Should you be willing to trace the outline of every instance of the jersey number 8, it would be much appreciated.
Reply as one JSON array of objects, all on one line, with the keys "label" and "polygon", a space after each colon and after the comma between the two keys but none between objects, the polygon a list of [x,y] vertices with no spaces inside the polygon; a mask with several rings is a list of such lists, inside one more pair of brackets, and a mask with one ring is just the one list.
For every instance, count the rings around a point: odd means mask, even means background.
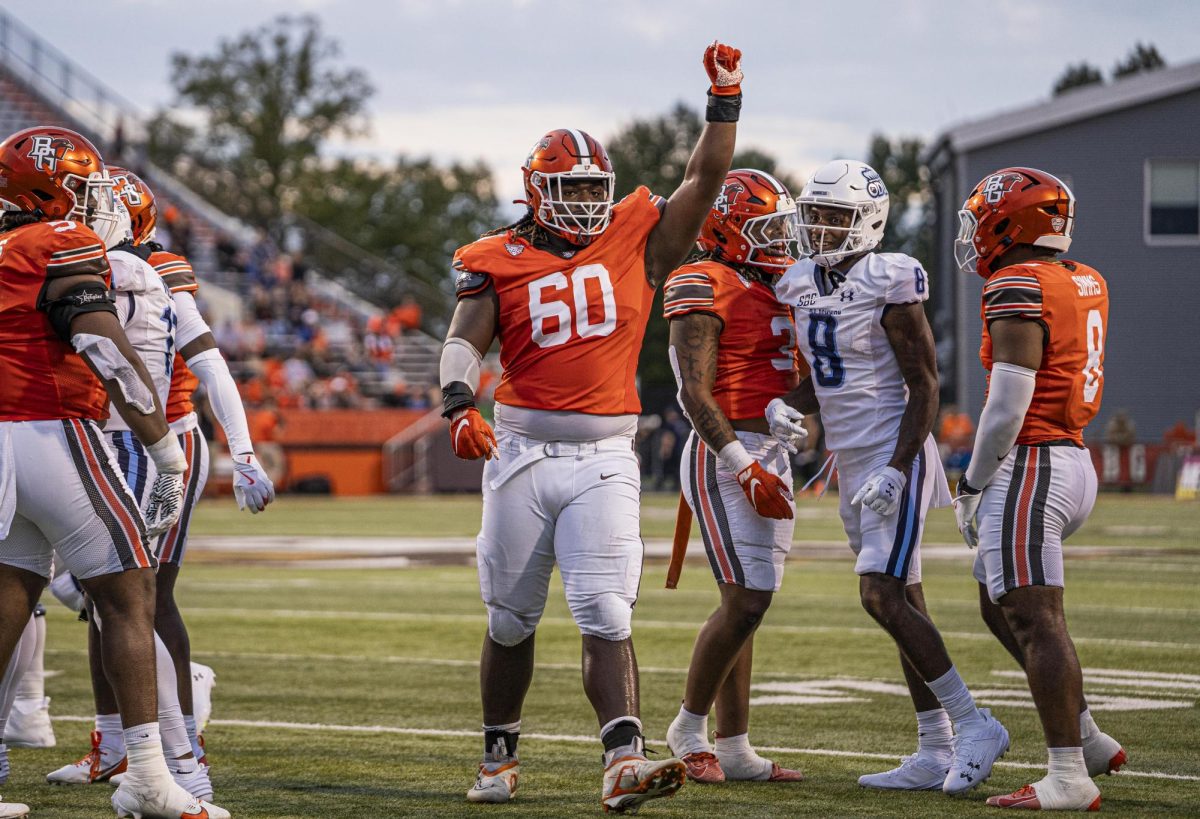
[{"label": "jersey number 8", "polygon": [[826,388],[840,387],[845,381],[845,371],[843,361],[837,350],[837,340],[836,333],[839,321],[833,315],[816,313],[810,315],[808,334],[809,346],[812,352],[813,362],[812,370],[818,384]]},{"label": "jersey number 8", "polygon": [[[539,278],[528,284],[529,308],[533,341],[542,348],[555,347],[566,343],[572,338],[572,311],[567,300],[542,301],[547,288],[555,292],[569,290],[574,307],[574,330],[580,338],[605,337],[616,329],[616,302],[610,275],[602,264],[590,264],[574,269],[569,277],[560,271]],[[593,305],[588,298],[594,293],[600,297],[600,304]],[[593,310],[598,307],[603,311],[599,317],[594,316]]]}]

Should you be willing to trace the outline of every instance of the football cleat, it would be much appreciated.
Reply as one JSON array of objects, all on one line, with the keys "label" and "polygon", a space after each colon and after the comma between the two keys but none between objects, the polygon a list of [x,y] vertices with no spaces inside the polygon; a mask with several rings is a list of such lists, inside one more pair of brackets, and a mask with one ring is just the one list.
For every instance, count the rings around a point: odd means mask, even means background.
[{"label": "football cleat", "polygon": [[686,778],[686,766],[681,760],[672,758],[656,762],[651,761],[640,755],[621,757],[613,760],[604,771],[602,794],[602,804],[604,812],[635,814],[643,803],[652,799],[673,796],[682,786]]},{"label": "football cleat", "polygon": [[231,814],[226,810],[208,802],[196,799],[172,780],[167,779],[155,784],[134,784],[126,781],[112,794],[111,801],[118,817],[130,817],[136,819],[231,819]]},{"label": "football cleat", "polygon": [[680,758],[685,766],[687,778],[692,781],[704,784],[714,784],[726,781],[726,776],[716,755],[709,752],[697,752],[685,755]]},{"label": "football cleat", "polygon": [[1101,796],[1099,790],[1091,779],[1084,779],[1070,783],[1052,782],[1048,777],[1038,782],[1026,785],[1012,794],[991,796],[986,800],[986,804],[994,807],[1030,810],[1062,810],[1099,811],[1101,807]]},{"label": "football cleat", "polygon": [[22,819],[29,816],[30,809],[27,805],[20,803],[14,803],[4,802],[0,797],[0,819]]},{"label": "football cleat", "polygon": [[195,718],[197,732],[203,732],[211,716],[212,710],[212,700],[211,693],[215,683],[215,672],[211,667],[192,661],[191,666],[192,680],[193,714]]},{"label": "football cleat", "polygon": [[46,748],[55,747],[56,740],[48,710],[50,698],[44,697],[39,699],[19,697],[13,703],[4,733],[5,743],[11,747],[26,748]]},{"label": "football cleat", "polygon": [[860,776],[857,783],[863,787],[887,790],[941,790],[950,768],[950,758],[938,759],[928,755],[924,756],[918,753],[903,757],[898,767],[885,772]]},{"label": "football cleat", "polygon": [[776,762],[772,761],[770,773],[765,779],[755,781],[780,782],[798,782],[804,780],[804,776],[801,771],[794,769],[788,769],[781,766]]},{"label": "football cleat", "polygon": [[1128,755],[1120,743],[1110,736],[1102,732],[1097,732],[1084,739],[1082,743],[1086,767],[1089,777],[1115,773],[1128,762]]},{"label": "football cleat", "polygon": [[517,792],[519,776],[519,762],[514,759],[495,767],[488,768],[496,763],[481,763],[475,783],[466,794],[468,801],[483,803],[505,803],[514,798]]},{"label": "football cleat", "polygon": [[62,767],[46,775],[48,784],[78,784],[82,785],[108,781],[113,776],[124,772],[127,767],[127,757],[123,754],[119,757],[101,745],[101,733],[95,730],[91,734],[92,748],[87,754],[76,762]]},{"label": "football cleat", "polygon": [[[208,768],[202,764],[197,764],[193,770],[188,772],[170,771],[172,778],[178,785],[198,799],[211,801],[213,794],[213,789]],[[114,787],[119,787],[127,776],[127,772],[112,775],[108,783]]]},{"label": "football cleat", "polygon": [[957,732],[952,742],[952,756],[951,767],[944,780],[943,791],[951,795],[963,794],[990,778],[994,763],[1006,753],[1010,745],[1008,732],[1000,722],[992,716],[988,709],[978,709],[983,720],[956,727]]}]

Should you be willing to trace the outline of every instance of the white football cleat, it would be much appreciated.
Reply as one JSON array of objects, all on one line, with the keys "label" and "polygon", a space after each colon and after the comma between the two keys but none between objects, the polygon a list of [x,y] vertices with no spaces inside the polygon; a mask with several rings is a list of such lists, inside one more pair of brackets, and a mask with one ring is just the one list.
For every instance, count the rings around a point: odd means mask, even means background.
[{"label": "white football cleat", "polygon": [[198,733],[203,732],[211,717],[212,709],[212,690],[215,685],[216,674],[211,667],[192,661],[191,666],[192,679],[193,713],[196,723],[196,729]]},{"label": "white football cleat", "polygon": [[95,730],[91,734],[92,748],[86,755],[74,763],[62,767],[46,775],[47,783],[61,785],[76,784],[83,785],[107,781],[115,775],[122,773],[127,769],[127,759],[125,755],[118,756],[110,750],[101,745],[101,733]]},{"label": "white football cleat", "polygon": [[1099,811],[1101,807],[1101,799],[1100,790],[1090,778],[1084,778],[1070,782],[1052,781],[1049,776],[1038,782],[1026,785],[1014,793],[989,797],[986,801],[987,805],[995,807],[1030,810],[1054,810]]},{"label": "white football cleat", "polygon": [[4,802],[0,797],[0,819],[22,819],[29,816],[30,809],[27,805],[20,803],[14,803]]},{"label": "white football cleat", "polygon": [[682,786],[686,778],[686,766],[680,759],[672,758],[656,762],[639,755],[622,757],[613,760],[604,771],[602,794],[602,804],[604,812],[626,813],[635,814],[642,804],[651,799],[673,796]]},{"label": "white football cleat", "polygon": [[1117,740],[1102,732],[1098,731],[1083,739],[1082,744],[1085,762],[1089,777],[1115,773],[1128,762],[1128,754]]},{"label": "white football cleat", "polygon": [[466,795],[468,801],[480,803],[507,803],[516,796],[519,777],[519,762],[514,759],[497,766],[493,763],[481,763],[475,783]]},{"label": "white football cleat", "polygon": [[46,697],[39,699],[20,697],[14,700],[4,734],[5,743],[12,747],[23,748],[50,748],[56,746],[56,740],[48,710],[50,698]]},{"label": "white football cleat", "polygon": [[983,720],[956,727],[956,734],[952,741],[952,756],[951,767],[944,780],[943,791],[951,795],[963,794],[990,778],[994,763],[1006,753],[1010,744],[1008,732],[1000,722],[992,716],[988,709],[978,709]]},{"label": "white football cleat", "polygon": [[118,817],[131,817],[135,819],[231,819],[231,814],[224,809],[205,801],[197,800],[172,780],[168,778],[157,784],[132,784],[127,780],[112,794],[111,801]]},{"label": "white football cleat", "polygon": [[950,756],[940,759],[930,754],[922,755],[920,752],[903,757],[898,767],[884,772],[860,776],[857,783],[863,787],[886,790],[941,790],[950,769]]}]

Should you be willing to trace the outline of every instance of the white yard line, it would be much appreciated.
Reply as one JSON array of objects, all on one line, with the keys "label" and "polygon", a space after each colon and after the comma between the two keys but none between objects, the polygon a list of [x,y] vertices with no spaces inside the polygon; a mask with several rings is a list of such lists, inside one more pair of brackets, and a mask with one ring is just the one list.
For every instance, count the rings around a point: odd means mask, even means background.
[{"label": "white yard line", "polygon": [[[230,608],[219,607],[184,607],[188,616],[213,616],[345,620],[409,622],[417,621],[486,624],[485,614],[439,614],[423,612],[388,612],[325,610]],[[1095,645],[1128,648],[1200,651],[1200,643],[1136,640],[1116,638],[1072,637],[1076,645]],[[808,626],[770,625],[771,632],[795,634],[858,634],[879,636],[884,633],[877,628],[846,626]],[[697,627],[695,623],[687,622],[645,620],[634,618],[634,629],[681,630],[694,633]],[[941,632],[942,636],[955,639],[993,641],[995,637],[983,630],[979,632]],[[543,617],[540,623],[555,625],[574,625],[574,621],[566,617]]]},{"label": "white yard line", "polygon": [[[479,730],[461,730],[426,728],[411,728],[379,725],[367,726],[258,720],[212,719],[209,724],[215,726],[365,734],[384,734],[417,736],[479,738]],[[759,750],[775,753],[888,760],[897,760],[901,755],[830,749],[796,748],[780,746],[760,746]],[[538,740],[584,744],[598,744],[597,736],[522,733],[522,740]],[[1171,774],[1162,772],[1123,770],[1116,775],[1121,776],[1200,782],[1200,776]],[[1036,770],[1044,769],[1045,765],[1041,763],[999,761],[997,765],[1003,767]],[[55,721],[91,723],[95,717],[87,716],[53,716]],[[664,740],[653,740],[654,743],[665,744]]]}]

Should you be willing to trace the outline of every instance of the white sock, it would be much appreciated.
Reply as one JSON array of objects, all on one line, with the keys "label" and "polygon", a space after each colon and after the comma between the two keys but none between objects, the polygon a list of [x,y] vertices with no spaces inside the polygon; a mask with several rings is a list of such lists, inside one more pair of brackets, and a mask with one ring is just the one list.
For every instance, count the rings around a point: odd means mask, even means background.
[{"label": "white sock", "polygon": [[158,723],[153,722],[127,728],[123,731],[128,763],[128,779],[144,782],[160,781],[164,778],[169,779],[170,775],[166,766]]},{"label": "white sock", "polygon": [[924,754],[938,758],[947,757],[951,752],[953,733],[951,721],[946,709],[938,709],[915,713],[918,724],[918,754]]},{"label": "white sock", "polygon": [[715,736],[715,753],[727,778],[734,779],[764,779],[770,776],[772,765],[770,761],[758,755],[749,743],[748,734],[742,734],[730,737]]},{"label": "white sock", "polygon": [[927,681],[928,686],[945,709],[956,727],[963,724],[968,724],[982,719],[971,694],[955,667],[953,665],[944,675],[932,681]]},{"label": "white sock", "polygon": [[168,766],[173,772],[190,773],[195,767],[191,743],[187,734],[184,718],[179,705],[177,678],[173,662],[165,645],[156,632],[154,637],[156,660],[158,712],[158,720],[164,753],[168,761]]},{"label": "white sock", "polygon": [[1090,708],[1086,708],[1079,714],[1079,721],[1081,738],[1084,742],[1091,737],[1101,732],[1090,713]]},{"label": "white sock", "polygon": [[31,663],[19,682],[16,697],[20,699],[28,699],[37,700],[39,709],[45,698],[44,678],[44,656],[46,640],[46,629],[45,616],[34,615],[33,624],[35,639],[33,652],[31,658]]},{"label": "white sock", "polygon": [[185,714],[184,717],[185,728],[193,753],[197,760],[201,759],[205,756],[205,752],[199,743],[196,721],[194,716]]},{"label": "white sock", "polygon": [[20,682],[26,671],[32,664],[36,643],[35,618],[31,616],[25,626],[21,636],[15,646],[7,666],[2,670],[4,674],[0,678],[0,739],[2,739],[10,711],[17,694]]},{"label": "white sock", "polygon": [[1060,782],[1071,782],[1088,778],[1082,747],[1072,748],[1048,748],[1048,778]]},{"label": "white sock", "polygon": [[710,752],[711,748],[708,738],[708,714],[701,715],[690,712],[681,704],[679,711],[672,724],[673,728],[687,737],[687,744],[680,748],[671,748],[672,752],[679,756],[683,756],[693,753]]},{"label": "white sock", "polygon": [[114,754],[119,757],[125,755],[125,742],[121,717],[119,713],[111,714],[97,714],[95,718],[95,730],[101,734],[101,748],[104,752]]}]

